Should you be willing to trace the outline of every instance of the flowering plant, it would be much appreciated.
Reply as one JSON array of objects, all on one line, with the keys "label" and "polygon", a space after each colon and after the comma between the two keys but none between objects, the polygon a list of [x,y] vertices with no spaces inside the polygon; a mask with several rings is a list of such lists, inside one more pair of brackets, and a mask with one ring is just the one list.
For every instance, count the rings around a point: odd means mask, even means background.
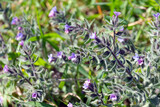
[{"label": "flowering plant", "polygon": [[[150,33],[151,47],[149,51],[140,52],[136,48],[129,32],[123,24],[123,20],[118,19],[122,12],[114,12],[113,17],[110,17],[110,20],[105,19],[107,24],[101,28],[97,28],[93,21],[90,24],[87,20],[81,21],[72,18],[68,18],[64,11],[58,11],[56,7],[53,7],[49,13],[50,22],[53,28],[56,33],[50,34],[44,34],[42,29],[38,27],[36,21],[29,22],[26,17],[19,17],[21,18],[14,17],[10,22],[14,31],[18,32],[14,39],[19,43],[15,43],[13,46],[7,44],[2,35],[0,35],[1,49],[1,65],[3,68],[1,78],[3,79],[1,83],[1,98],[0,96],[1,105],[7,106],[8,104],[13,104],[17,106],[25,106],[29,105],[34,106],[66,106],[70,107],[79,106],[142,106],[144,105],[149,106],[160,106],[160,81],[159,83],[160,77],[159,57],[160,53],[159,46],[160,26],[159,13],[152,15],[157,19],[149,24],[152,26]],[[50,39],[56,35],[59,43],[52,43]],[[68,96],[72,97],[69,100]]]}]

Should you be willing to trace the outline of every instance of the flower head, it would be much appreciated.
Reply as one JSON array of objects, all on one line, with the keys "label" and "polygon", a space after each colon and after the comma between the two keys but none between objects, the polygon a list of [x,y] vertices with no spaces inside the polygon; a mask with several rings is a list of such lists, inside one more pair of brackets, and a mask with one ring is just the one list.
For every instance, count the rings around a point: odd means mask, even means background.
[{"label": "flower head", "polygon": [[144,61],[141,57],[139,60],[138,58],[138,64],[141,65],[142,65]]},{"label": "flower head", "polygon": [[70,27],[67,23],[65,26],[65,33],[68,34],[69,33],[69,29],[71,26]]},{"label": "flower head", "polygon": [[22,34],[21,32],[17,34],[16,39],[16,40],[20,41],[19,40],[23,39],[24,36],[23,33]]},{"label": "flower head", "polygon": [[74,59],[72,58],[76,58],[76,57],[75,53],[71,53],[73,54],[67,58],[70,60]]},{"label": "flower head", "polygon": [[19,19],[16,17],[14,17],[11,22],[12,25],[16,25],[18,23]]},{"label": "flower head", "polygon": [[37,98],[38,94],[39,93],[36,92],[32,93],[32,98]]},{"label": "flower head", "polygon": [[122,43],[124,40],[123,38],[117,38],[118,41]]},{"label": "flower head", "polygon": [[63,54],[63,52],[59,51],[61,52],[57,52],[57,57],[61,59]]},{"label": "flower head", "polygon": [[133,55],[133,59],[136,61],[138,61],[139,57],[140,58],[138,54],[136,52],[134,57]]},{"label": "flower head", "polygon": [[20,32],[23,28],[22,27],[18,27],[18,29]]},{"label": "flower head", "polygon": [[124,29],[124,27],[122,25],[119,30],[120,31],[122,32]]},{"label": "flower head", "polygon": [[73,107],[73,104],[69,102],[67,106],[68,107]]},{"label": "flower head", "polygon": [[51,63],[54,59],[53,55],[51,54],[49,55],[48,56],[48,62]]},{"label": "flower head", "polygon": [[121,13],[122,12],[116,12],[115,10],[114,14],[118,17]]},{"label": "flower head", "polygon": [[57,10],[56,6],[54,7],[53,7],[49,14],[49,17],[55,17]]},{"label": "flower head", "polygon": [[96,33],[92,33],[90,36],[91,39],[96,39],[97,38]]},{"label": "flower head", "polygon": [[158,18],[160,15],[160,13],[156,13],[158,14],[153,14],[154,17]]},{"label": "flower head", "polygon": [[117,101],[117,99],[118,99],[116,94],[110,94],[110,99],[113,101]]},{"label": "flower head", "polygon": [[88,79],[84,82],[83,87],[84,89],[88,89],[90,84],[91,83],[89,79]]},{"label": "flower head", "polygon": [[0,101],[1,107],[3,103],[3,99],[1,95],[0,97]]},{"label": "flower head", "polygon": [[24,45],[24,41],[23,40],[18,44],[22,46]]},{"label": "flower head", "polygon": [[5,73],[9,71],[9,69],[8,65],[5,65],[3,69],[3,70]]}]

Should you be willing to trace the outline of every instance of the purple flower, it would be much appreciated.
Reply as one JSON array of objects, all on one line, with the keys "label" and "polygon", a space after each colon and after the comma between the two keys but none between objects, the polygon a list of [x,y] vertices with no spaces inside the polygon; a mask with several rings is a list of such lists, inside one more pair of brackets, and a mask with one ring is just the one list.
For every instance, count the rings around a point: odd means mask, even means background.
[{"label": "purple flower", "polygon": [[114,14],[118,17],[121,13],[122,12],[116,12],[115,10]]},{"label": "purple flower", "polygon": [[23,40],[18,44],[22,46],[24,45],[24,41]]},{"label": "purple flower", "polygon": [[33,92],[35,93],[32,93],[32,98],[37,98],[38,93],[37,92]]},{"label": "purple flower", "polygon": [[141,65],[142,65],[144,61],[141,57],[139,60],[138,58],[138,64]]},{"label": "purple flower", "polygon": [[5,65],[3,69],[3,70],[5,73],[9,71],[8,65]]},{"label": "purple flower", "polygon": [[20,41],[19,40],[23,39],[24,36],[23,33],[22,34],[21,32],[17,34],[16,39],[16,40]]},{"label": "purple flower", "polygon": [[73,104],[69,102],[67,106],[68,107],[73,107]]},{"label": "purple flower", "polygon": [[76,57],[75,53],[71,53],[73,54],[67,58],[70,60],[71,60],[75,58],[76,58]]},{"label": "purple flower", "polygon": [[51,63],[52,62],[54,58],[53,57],[51,53],[49,56],[48,54],[48,62]]},{"label": "purple flower", "polygon": [[54,7],[53,7],[49,14],[49,17],[55,17],[57,10],[56,6]]},{"label": "purple flower", "polygon": [[61,59],[62,57],[63,52],[59,51],[61,52],[57,52],[57,57]]},{"label": "purple flower", "polygon": [[1,95],[0,97],[0,101],[1,107],[3,103],[3,99]]},{"label": "purple flower", "polygon": [[160,15],[160,13],[156,13],[158,14],[153,14],[154,17],[158,18]]},{"label": "purple flower", "polygon": [[123,41],[124,43],[124,39],[122,38],[117,38],[118,41],[122,43]]},{"label": "purple flower", "polygon": [[24,29],[22,27],[18,27],[18,30],[22,31],[20,30]]},{"label": "purple flower", "polygon": [[91,39],[96,39],[97,38],[96,33],[92,33],[90,36]]},{"label": "purple flower", "polygon": [[133,55],[133,59],[136,61],[138,61],[140,57],[139,57],[137,53],[136,52],[134,57]]},{"label": "purple flower", "polygon": [[69,33],[69,29],[71,26],[70,27],[67,23],[65,26],[65,33],[68,34]]},{"label": "purple flower", "polygon": [[117,101],[117,95],[115,94],[110,94],[110,99],[113,101]]},{"label": "purple flower", "polygon": [[11,22],[12,25],[16,25],[18,23],[19,19],[16,17],[14,17]]},{"label": "purple flower", "polygon": [[87,79],[83,85],[84,90],[85,89],[88,89],[90,84],[91,83],[89,79]]},{"label": "purple flower", "polygon": [[120,31],[122,32],[124,29],[124,27],[122,25],[119,30]]}]

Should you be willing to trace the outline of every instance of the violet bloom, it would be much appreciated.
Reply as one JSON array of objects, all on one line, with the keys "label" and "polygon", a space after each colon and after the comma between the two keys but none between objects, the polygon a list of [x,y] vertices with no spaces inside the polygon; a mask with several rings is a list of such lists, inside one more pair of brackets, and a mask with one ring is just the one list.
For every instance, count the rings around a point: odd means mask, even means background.
[{"label": "violet bloom", "polygon": [[119,30],[120,31],[122,32],[124,29],[124,27],[122,25]]},{"label": "violet bloom", "polygon": [[22,46],[24,45],[24,41],[23,40],[18,44]]},{"label": "violet bloom", "polygon": [[57,57],[61,59],[63,54],[63,52],[59,51],[61,52],[57,52]]},{"label": "violet bloom", "polygon": [[53,7],[49,14],[49,17],[55,17],[57,10],[56,6],[54,7]]},{"label": "violet bloom", "polygon": [[67,58],[70,60],[74,59],[72,58],[76,58],[76,57],[75,53],[71,53],[73,54]]},{"label": "violet bloom", "polygon": [[91,39],[96,39],[97,38],[96,33],[92,33],[90,36]]},{"label": "violet bloom", "polygon": [[2,107],[3,102],[3,98],[0,96],[0,103]]},{"label": "violet bloom", "polygon": [[18,27],[18,30],[22,31],[20,30],[24,29],[22,27]]},{"label": "violet bloom", "polygon": [[141,58],[139,59],[138,60],[138,64],[141,65],[142,65],[144,60]]},{"label": "violet bloom", "polygon": [[36,92],[32,93],[32,98],[37,98],[38,94],[39,93]]},{"label": "violet bloom", "polygon": [[3,70],[5,73],[9,71],[9,69],[8,65],[5,65],[3,69]]},{"label": "violet bloom", "polygon": [[14,17],[11,22],[12,25],[16,25],[18,23],[19,19],[16,17]]},{"label": "violet bloom", "polygon": [[116,94],[110,94],[110,99],[113,101],[117,101],[117,99],[118,99]]},{"label": "violet bloom", "polygon": [[121,13],[122,12],[116,12],[115,10],[114,14],[118,17]]},{"label": "violet bloom", "polygon": [[88,89],[90,84],[90,80],[88,78],[83,85],[84,90],[85,89]]},{"label": "violet bloom", "polygon": [[69,29],[71,26],[70,27],[67,23],[65,26],[65,33],[68,34],[69,33]]},{"label": "violet bloom", "polygon": [[67,106],[68,107],[73,107],[73,104],[69,102]]},{"label": "violet bloom", "polygon": [[124,39],[122,38],[117,38],[118,41],[122,43],[123,41],[124,43]]},{"label": "violet bloom", "polygon": [[153,14],[154,17],[157,18],[160,16],[160,13],[156,13],[158,14]]},{"label": "violet bloom", "polygon": [[136,61],[138,61],[140,57],[139,57],[137,53],[136,52],[134,57],[133,55],[133,59]]},{"label": "violet bloom", "polygon": [[17,34],[16,39],[16,40],[20,41],[19,40],[23,39],[24,36],[23,33],[22,34],[21,32]]},{"label": "violet bloom", "polygon": [[50,64],[53,60],[54,59],[52,54],[51,54],[49,55],[48,56],[48,61]]}]

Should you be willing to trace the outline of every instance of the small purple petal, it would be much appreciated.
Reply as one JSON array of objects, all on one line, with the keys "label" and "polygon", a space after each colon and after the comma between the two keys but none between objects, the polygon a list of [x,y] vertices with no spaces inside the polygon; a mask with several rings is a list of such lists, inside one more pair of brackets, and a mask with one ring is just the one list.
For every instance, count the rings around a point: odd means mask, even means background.
[{"label": "small purple petal", "polygon": [[71,26],[70,27],[67,23],[65,26],[65,33],[68,34],[69,33],[69,29]]},{"label": "small purple petal", "polygon": [[117,101],[117,95],[115,94],[110,94],[110,99],[113,101]]},{"label": "small purple petal", "polygon": [[20,30],[24,29],[22,27],[18,27],[18,30],[22,31]]},{"label": "small purple petal", "polygon": [[48,61],[50,64],[53,60],[53,57],[51,53],[49,56],[48,54]]},{"label": "small purple petal", "polygon": [[23,39],[24,36],[23,33],[18,33],[16,37],[16,41],[17,39],[18,41],[22,39]]},{"label": "small purple petal", "polygon": [[117,38],[118,41],[122,43],[124,40],[123,38]]},{"label": "small purple petal", "polygon": [[16,25],[18,23],[19,19],[16,17],[14,17],[11,22],[12,25]]},{"label": "small purple petal", "polygon": [[5,65],[3,69],[3,70],[5,73],[9,71],[8,65]]},{"label": "small purple petal", "polygon": [[35,93],[32,93],[32,98],[37,98],[38,93],[37,92],[33,92]]},{"label": "small purple petal", "polygon": [[84,89],[88,89],[88,88],[90,84],[91,83],[89,79],[88,79],[84,82],[83,87]]},{"label": "small purple petal", "polygon": [[90,36],[91,39],[96,39],[97,38],[96,33],[92,33]]},{"label": "small purple petal", "polygon": [[24,45],[24,41],[23,40],[18,44],[22,46]]},{"label": "small purple petal", "polygon": [[160,15],[160,13],[156,13],[158,14],[153,14],[154,17],[158,18]]},{"label": "small purple petal", "polygon": [[49,17],[55,17],[55,15],[57,11],[56,5],[55,7],[53,7],[49,14]]},{"label": "small purple petal", "polygon": [[122,12],[116,12],[115,10],[114,14],[118,17],[121,13]]},{"label": "small purple petal", "polygon": [[63,52],[57,52],[57,57],[61,59],[62,57]]},{"label": "small purple petal", "polygon": [[137,53],[136,52],[134,57],[133,55],[133,58],[136,62],[139,58],[139,57]]},{"label": "small purple petal", "polygon": [[0,97],[0,101],[1,107],[3,103],[3,99],[1,95]]},{"label": "small purple petal", "polygon": [[73,107],[73,104],[69,102],[67,106],[68,107]]},{"label": "small purple petal", "polygon": [[124,31],[124,27],[121,26],[119,30],[119,31],[123,32],[121,31]]},{"label": "small purple petal", "polygon": [[141,58],[142,59],[138,59],[138,64],[141,65],[142,65],[144,60]]}]

